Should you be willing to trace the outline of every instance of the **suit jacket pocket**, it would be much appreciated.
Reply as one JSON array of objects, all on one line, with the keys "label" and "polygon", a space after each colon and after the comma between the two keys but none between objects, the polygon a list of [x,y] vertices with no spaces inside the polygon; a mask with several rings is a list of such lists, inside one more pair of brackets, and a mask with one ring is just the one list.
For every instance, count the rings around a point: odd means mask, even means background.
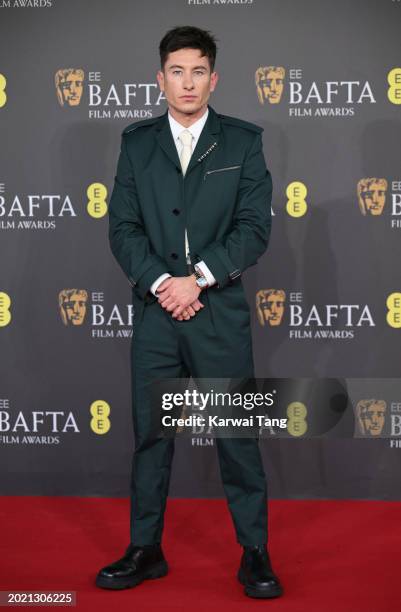
[{"label": "suit jacket pocket", "polygon": [[233,166],[228,166],[209,170],[205,172],[204,177],[204,181],[210,175],[214,175],[212,174],[217,173],[223,172],[236,170],[241,168],[241,165],[231,165]]}]

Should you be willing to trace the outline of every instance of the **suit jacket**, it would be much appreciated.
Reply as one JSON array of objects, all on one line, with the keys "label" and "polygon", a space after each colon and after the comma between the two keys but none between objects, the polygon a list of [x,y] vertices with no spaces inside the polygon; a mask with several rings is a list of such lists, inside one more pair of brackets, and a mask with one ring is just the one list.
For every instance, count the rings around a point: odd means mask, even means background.
[{"label": "suit jacket", "polygon": [[207,301],[216,326],[249,325],[249,307],[242,287],[241,274],[250,266],[254,265],[267,248],[271,229],[271,210],[272,180],[264,159],[262,147],[262,128],[254,124],[217,113],[209,106],[209,115],[191,158],[184,177],[166,112],[161,116],[137,122],[126,127],[122,133],[121,146],[114,186],[109,205],[109,238],[111,250],[132,286],[135,318],[139,324],[145,304],[157,300],[149,291],[151,285],[161,273],[168,272],[174,276],[188,275],[185,255],[185,226],[187,231],[192,264],[203,259],[218,283],[200,294],[201,301]]}]

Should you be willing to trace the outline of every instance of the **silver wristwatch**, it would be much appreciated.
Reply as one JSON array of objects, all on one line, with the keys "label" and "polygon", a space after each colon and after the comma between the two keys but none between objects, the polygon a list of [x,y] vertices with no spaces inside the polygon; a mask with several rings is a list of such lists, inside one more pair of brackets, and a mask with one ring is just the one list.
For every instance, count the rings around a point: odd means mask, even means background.
[{"label": "silver wristwatch", "polygon": [[202,272],[196,264],[194,266],[194,272],[196,280],[196,283],[200,289],[206,289],[208,286],[208,282],[206,278]]}]

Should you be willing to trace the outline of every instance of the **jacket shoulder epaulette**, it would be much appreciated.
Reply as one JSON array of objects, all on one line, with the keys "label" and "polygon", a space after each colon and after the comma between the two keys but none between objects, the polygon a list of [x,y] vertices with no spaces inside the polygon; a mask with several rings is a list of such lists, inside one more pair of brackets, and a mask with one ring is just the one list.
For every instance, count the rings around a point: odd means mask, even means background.
[{"label": "jacket shoulder epaulette", "polygon": [[153,117],[146,119],[142,120],[132,123],[125,127],[125,128],[122,133],[123,134],[127,134],[137,129],[137,128],[146,126],[151,125],[156,122],[159,118],[160,117]]},{"label": "jacket shoulder epaulette", "polygon": [[220,120],[225,124],[232,125],[253,131],[259,133],[263,132],[264,128],[261,127],[253,123],[234,117],[219,114]]}]

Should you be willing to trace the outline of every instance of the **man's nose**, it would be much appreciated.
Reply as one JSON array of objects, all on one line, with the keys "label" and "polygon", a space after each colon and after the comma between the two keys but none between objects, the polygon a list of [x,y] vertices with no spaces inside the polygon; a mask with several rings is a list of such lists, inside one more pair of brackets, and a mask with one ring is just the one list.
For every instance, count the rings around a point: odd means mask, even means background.
[{"label": "man's nose", "polygon": [[193,82],[192,76],[186,76],[185,78],[184,76],[183,87],[186,89],[191,89],[194,87]]}]

